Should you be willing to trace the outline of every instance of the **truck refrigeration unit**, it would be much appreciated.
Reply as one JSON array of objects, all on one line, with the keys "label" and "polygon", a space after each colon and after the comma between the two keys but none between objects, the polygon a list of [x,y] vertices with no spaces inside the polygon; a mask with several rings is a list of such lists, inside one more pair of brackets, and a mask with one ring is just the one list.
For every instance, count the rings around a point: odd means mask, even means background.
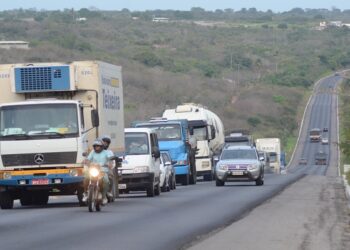
[{"label": "truck refrigeration unit", "polygon": [[175,119],[184,119],[188,120],[190,132],[190,136],[196,139],[197,143],[196,164],[197,176],[203,176],[204,180],[212,180],[214,176],[214,155],[219,155],[224,144],[224,127],[222,121],[217,115],[201,105],[190,103],[179,105],[174,109],[168,109],[163,112],[163,117],[170,120]]},{"label": "truck refrigeration unit", "polygon": [[121,71],[121,67],[97,61],[78,61],[66,63],[44,63],[0,65],[0,205],[2,209],[12,209],[14,200],[19,199],[22,205],[30,205],[47,204],[50,195],[77,195],[82,205],[82,185],[84,176],[83,161],[92,148],[92,144],[95,138],[106,134],[112,137],[111,150],[117,153],[124,151],[124,130],[123,91]]}]

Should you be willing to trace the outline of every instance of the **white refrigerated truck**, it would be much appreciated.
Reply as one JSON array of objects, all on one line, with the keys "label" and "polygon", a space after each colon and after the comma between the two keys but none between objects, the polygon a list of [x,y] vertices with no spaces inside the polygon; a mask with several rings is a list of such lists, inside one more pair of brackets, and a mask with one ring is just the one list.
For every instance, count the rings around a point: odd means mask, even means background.
[{"label": "white refrigerated truck", "polygon": [[266,152],[269,158],[269,162],[270,166],[276,173],[280,173],[281,163],[281,143],[279,138],[259,138],[261,139],[256,139],[256,147],[258,151]]},{"label": "white refrigerated truck", "polygon": [[92,148],[93,141],[99,136],[108,135],[112,138],[111,151],[118,152],[124,152],[124,132],[123,89],[121,71],[121,67],[98,61],[77,61],[66,63],[40,63],[0,65],[0,202],[1,209],[9,209],[13,207],[13,201],[19,198],[22,205],[41,204],[47,204],[50,195],[68,195],[77,194],[80,203],[82,203],[83,160]]},{"label": "white refrigerated truck", "polygon": [[224,143],[225,136],[224,135],[224,127],[220,118],[215,114],[202,105],[191,103],[184,103],[186,104],[179,105],[174,109],[168,109],[164,111],[163,116],[169,120],[182,119],[187,119],[191,136],[195,138],[197,142],[196,165],[197,176],[203,176],[205,180],[212,180],[214,175],[213,159],[214,155],[219,155]]}]

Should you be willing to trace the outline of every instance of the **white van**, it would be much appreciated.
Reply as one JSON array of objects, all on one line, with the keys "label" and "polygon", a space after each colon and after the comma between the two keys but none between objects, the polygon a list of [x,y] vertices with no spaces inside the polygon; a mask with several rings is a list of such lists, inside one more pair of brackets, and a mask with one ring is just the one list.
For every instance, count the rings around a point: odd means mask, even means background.
[{"label": "white van", "polygon": [[125,131],[125,155],[120,170],[121,174],[121,178],[119,182],[119,187],[120,193],[127,193],[130,191],[147,191],[147,196],[152,197],[160,194],[160,154],[157,136],[153,130],[148,128],[127,128]]}]

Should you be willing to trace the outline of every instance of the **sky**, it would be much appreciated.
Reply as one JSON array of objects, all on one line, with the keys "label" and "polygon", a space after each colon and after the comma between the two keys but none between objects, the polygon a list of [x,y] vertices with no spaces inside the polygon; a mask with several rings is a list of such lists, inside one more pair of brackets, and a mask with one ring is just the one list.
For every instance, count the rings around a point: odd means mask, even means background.
[{"label": "sky", "polygon": [[53,10],[68,8],[80,9],[83,8],[95,7],[102,10],[119,10],[126,8],[133,11],[138,10],[170,9],[179,10],[189,10],[193,7],[200,7],[209,10],[222,9],[231,8],[235,10],[239,10],[242,8],[248,8],[255,7],[256,9],[265,11],[269,9],[273,10],[275,12],[287,11],[297,7],[304,8],[313,8],[318,9],[323,8],[330,9],[334,7],[344,10],[345,9],[350,9],[350,0],[57,0],[59,1],[51,0],[0,0],[0,10],[5,10],[22,8],[26,9],[31,8]]}]

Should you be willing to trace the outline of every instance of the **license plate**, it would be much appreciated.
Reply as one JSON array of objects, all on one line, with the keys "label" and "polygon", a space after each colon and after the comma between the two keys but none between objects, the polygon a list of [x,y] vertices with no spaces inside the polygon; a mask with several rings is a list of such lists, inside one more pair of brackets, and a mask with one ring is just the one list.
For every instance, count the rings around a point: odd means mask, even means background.
[{"label": "license plate", "polygon": [[126,189],[127,188],[126,184],[118,184],[118,189]]},{"label": "license plate", "polygon": [[33,179],[32,181],[32,185],[47,185],[49,184],[49,180],[47,179]]},{"label": "license plate", "polygon": [[232,175],[236,176],[243,175],[245,174],[241,171],[233,171],[235,172],[231,172],[231,176]]}]

